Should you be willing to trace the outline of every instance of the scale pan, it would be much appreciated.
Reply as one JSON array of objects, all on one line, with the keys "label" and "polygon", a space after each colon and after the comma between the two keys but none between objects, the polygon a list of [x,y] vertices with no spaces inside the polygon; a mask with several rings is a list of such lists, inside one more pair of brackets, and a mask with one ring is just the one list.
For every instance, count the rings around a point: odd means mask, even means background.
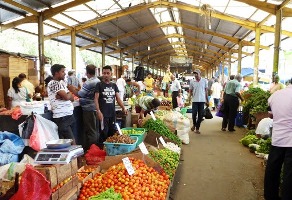
[{"label": "scale pan", "polygon": [[59,139],[57,140],[52,140],[46,143],[47,147],[47,148],[52,149],[57,149],[66,148],[70,146],[71,146],[71,144],[73,140],[71,139]]}]

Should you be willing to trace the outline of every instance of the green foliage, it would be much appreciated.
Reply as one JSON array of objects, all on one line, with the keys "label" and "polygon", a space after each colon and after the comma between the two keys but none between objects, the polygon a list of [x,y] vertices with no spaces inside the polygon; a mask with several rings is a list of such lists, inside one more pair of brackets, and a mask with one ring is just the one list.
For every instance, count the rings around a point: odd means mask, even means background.
[{"label": "green foliage", "polygon": [[245,136],[250,135],[256,135],[255,131],[257,130],[253,129],[251,130],[249,130],[245,135]]},{"label": "green foliage", "polygon": [[121,194],[120,193],[116,193],[113,188],[110,188],[105,191],[96,196],[93,196],[88,199],[92,200],[121,200],[123,199]]},{"label": "green foliage", "polygon": [[261,146],[257,149],[258,154],[259,153],[269,154],[269,153],[271,145],[271,138],[269,138],[265,140],[263,139],[258,140],[257,144]]},{"label": "green foliage", "polygon": [[249,147],[247,146],[250,144],[256,144],[259,139],[254,135],[246,135],[246,136],[242,138],[239,142],[245,146]]}]

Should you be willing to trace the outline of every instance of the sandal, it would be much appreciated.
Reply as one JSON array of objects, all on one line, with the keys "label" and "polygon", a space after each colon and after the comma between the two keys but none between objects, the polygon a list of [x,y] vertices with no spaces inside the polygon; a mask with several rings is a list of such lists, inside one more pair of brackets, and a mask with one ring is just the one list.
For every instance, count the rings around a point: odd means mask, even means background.
[{"label": "sandal", "polygon": [[195,133],[200,134],[200,131],[198,130],[196,130]]},{"label": "sandal", "polygon": [[221,131],[226,131],[226,128],[222,128]]}]

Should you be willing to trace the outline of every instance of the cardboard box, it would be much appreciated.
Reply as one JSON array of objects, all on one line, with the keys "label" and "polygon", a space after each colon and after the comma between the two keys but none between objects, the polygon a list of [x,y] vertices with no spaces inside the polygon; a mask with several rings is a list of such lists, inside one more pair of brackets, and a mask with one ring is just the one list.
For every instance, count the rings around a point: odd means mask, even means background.
[{"label": "cardboard box", "polygon": [[134,124],[138,125],[139,114],[137,113],[131,113],[131,124],[133,127],[133,123]]},{"label": "cardboard box", "polygon": [[[86,165],[88,166],[84,166],[79,169],[77,173],[87,173],[87,175],[83,180],[79,180],[78,178],[78,186],[80,189],[82,185],[87,181],[92,178],[98,173],[101,171],[100,166],[94,165]],[[82,172],[82,170],[89,168],[93,168],[91,167],[95,167],[97,168],[93,171],[89,173],[87,172]]]},{"label": "cardboard box", "polygon": [[[51,199],[52,200],[67,199],[68,193],[73,192],[71,191],[73,188],[75,192],[73,193],[77,192],[78,186],[78,177],[74,176],[76,177],[74,177],[60,188],[55,192],[53,194],[52,192]],[[71,195],[72,196],[73,194],[68,194]]]},{"label": "cardboard box", "polygon": [[62,165],[58,164],[54,165],[38,165],[34,167],[37,170],[45,176],[47,180],[51,183],[51,188],[53,188],[60,183],[71,176],[77,173],[78,168],[77,164],[77,160],[75,157],[70,163]]},{"label": "cardboard box", "polygon": [[160,144],[159,137],[162,137],[163,138],[165,142],[171,142],[178,145],[177,142],[176,142],[172,140],[167,138],[168,137],[162,136],[159,134],[151,130],[149,130],[144,140],[144,142],[151,145],[156,147],[157,145],[157,140]]}]

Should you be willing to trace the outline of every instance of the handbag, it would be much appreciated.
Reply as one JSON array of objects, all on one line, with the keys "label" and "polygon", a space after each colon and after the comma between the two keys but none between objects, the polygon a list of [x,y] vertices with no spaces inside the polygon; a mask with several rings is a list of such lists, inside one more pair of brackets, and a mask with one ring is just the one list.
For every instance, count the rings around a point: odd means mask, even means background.
[{"label": "handbag", "polygon": [[205,119],[212,119],[213,117],[213,116],[209,108],[207,106],[204,110],[204,115]]}]

